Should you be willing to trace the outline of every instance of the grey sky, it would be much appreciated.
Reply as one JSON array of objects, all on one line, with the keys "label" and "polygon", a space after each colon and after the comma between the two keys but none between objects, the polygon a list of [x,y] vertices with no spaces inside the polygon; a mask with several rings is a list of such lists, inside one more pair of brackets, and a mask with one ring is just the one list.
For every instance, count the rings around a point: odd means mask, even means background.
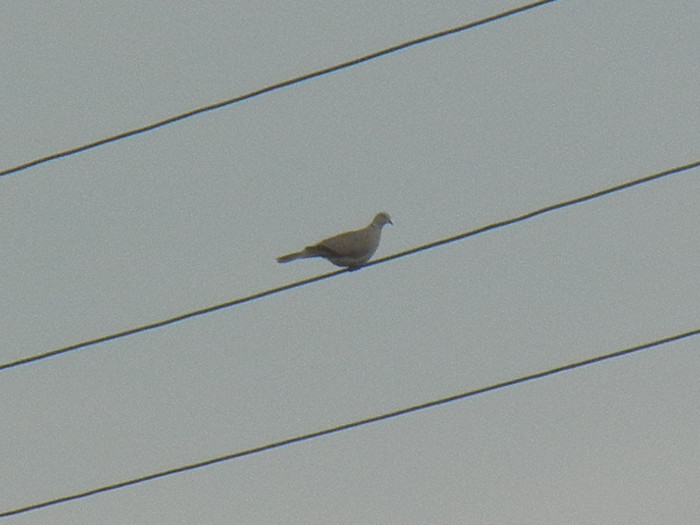
[{"label": "grey sky", "polygon": [[[544,7],[91,151],[0,178],[0,241],[3,247],[0,352],[2,363],[182,313],[332,270],[320,259],[277,265],[275,257],[339,232],[366,225],[378,210],[390,212],[378,257],[521,214],[536,208],[700,159],[700,4],[696,1],[562,0]],[[183,465],[498,382],[699,327],[700,173],[697,169],[484,235],[149,332],[0,373],[0,511]],[[693,523],[700,511],[699,339],[694,339],[324,438],[6,519],[17,524],[235,523],[498,524]],[[328,2],[114,2],[4,3],[0,7],[0,115],[0,169],[8,167],[520,5],[516,2]]]}]

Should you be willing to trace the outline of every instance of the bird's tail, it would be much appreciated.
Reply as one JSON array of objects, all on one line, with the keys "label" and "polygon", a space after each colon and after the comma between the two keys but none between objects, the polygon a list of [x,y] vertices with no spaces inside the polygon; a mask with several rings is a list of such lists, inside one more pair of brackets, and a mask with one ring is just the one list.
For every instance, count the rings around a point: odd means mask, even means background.
[{"label": "bird's tail", "polygon": [[305,254],[304,250],[299,252],[292,253],[282,256],[278,257],[277,260],[278,263],[287,263],[300,258],[305,258]]}]

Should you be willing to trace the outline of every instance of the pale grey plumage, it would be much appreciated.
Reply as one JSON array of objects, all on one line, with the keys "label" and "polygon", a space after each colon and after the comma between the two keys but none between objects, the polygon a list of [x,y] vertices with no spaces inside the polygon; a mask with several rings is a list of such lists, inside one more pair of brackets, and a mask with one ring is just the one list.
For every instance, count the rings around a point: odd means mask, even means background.
[{"label": "pale grey plumage", "polygon": [[358,230],[342,233],[324,240],[314,245],[309,246],[298,252],[282,256],[277,259],[280,264],[303,258],[321,257],[340,267],[356,268],[366,263],[377,250],[380,240],[382,227],[386,224],[393,224],[388,214],[381,212],[375,216],[372,222],[365,228]]}]

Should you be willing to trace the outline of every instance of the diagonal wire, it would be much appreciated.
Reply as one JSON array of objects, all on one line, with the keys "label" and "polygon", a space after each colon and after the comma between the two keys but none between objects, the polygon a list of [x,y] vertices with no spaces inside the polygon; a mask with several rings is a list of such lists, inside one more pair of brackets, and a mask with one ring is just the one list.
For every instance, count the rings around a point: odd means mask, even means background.
[{"label": "diagonal wire", "polygon": [[538,216],[618,192],[692,169],[700,167],[700,161],[695,161],[690,163],[644,177],[633,180],[575,198],[540,208],[516,217],[497,222],[460,234],[411,249],[367,263],[365,266],[382,263],[394,259],[430,249],[480,234],[534,218]]},{"label": "diagonal wire", "polygon": [[433,400],[409,407],[293,437],[210,459],[165,470],[69,495],[1,512],[0,518],[6,517],[84,498],[180,473],[197,469],[306,441],[394,418],[498,390],[579,368],[635,353],[695,336],[700,335],[699,328],[621,350],[512,379],[480,388]]},{"label": "diagonal wire", "polygon": [[[0,365],[0,372],[5,370],[106,342],[162,327],[192,318],[256,300],[268,296],[330,278],[353,270],[343,269],[302,280],[233,300],[186,313],[173,317],[82,342],[9,362]],[[581,196],[537,209],[519,216],[486,225],[482,227],[368,262],[364,267],[372,266],[462,240],[477,235],[531,219],[538,216],[618,192],[656,180],[699,167],[700,161],[690,163]]]},{"label": "diagonal wire", "polygon": [[408,48],[484,25],[554,2],[559,0],[541,0],[505,11],[462,25],[408,41],[332,66],[277,83],[263,87],[245,94],[195,109],[137,128],[120,133],[76,147],[46,156],[0,171],[0,177],[16,173],[41,164],[76,154],[114,142],[151,131],[203,113],[215,110],[250,99],[271,92],[358,65]]}]

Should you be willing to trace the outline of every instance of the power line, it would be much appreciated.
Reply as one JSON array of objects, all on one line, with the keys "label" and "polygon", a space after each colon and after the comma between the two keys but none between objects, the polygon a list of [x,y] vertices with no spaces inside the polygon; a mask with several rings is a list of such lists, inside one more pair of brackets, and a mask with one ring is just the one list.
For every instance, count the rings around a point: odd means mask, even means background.
[{"label": "power line", "polygon": [[616,358],[692,337],[700,334],[700,328],[696,329],[599,356],[557,367],[461,393],[378,415],[281,440],[245,450],[161,471],[69,495],[13,509],[0,513],[0,518],[7,517],[75,500],[84,498],[180,473],[206,467],[211,465],[244,457],[302,442],[390,419],[494,391]]},{"label": "power line", "polygon": [[377,264],[416,253],[460,240],[534,218],[538,216],[621,191],[678,173],[700,167],[700,160],[661,172],[627,182],[591,193],[537,209],[519,216],[490,224],[461,234],[430,243],[370,262],[364,266]]},{"label": "power line", "polygon": [[[110,341],[169,325],[192,318],[259,299],[271,295],[326,279],[353,270],[343,269],[295,282],[216,305],[182,314],[177,316],[75,344],[1,364],[0,371],[5,370]],[[571,199],[537,209],[522,215],[490,224],[479,228],[368,262],[364,267],[380,264],[416,253],[461,240],[493,230],[498,229],[564,208],[595,199],[675,174],[700,167],[700,160],[687,164]]]},{"label": "power line", "polygon": [[148,132],[167,125],[207,112],[219,109],[234,104],[271,92],[335,72],[424,43],[491,23],[559,0],[540,0],[449,29],[441,31],[386,48],[345,62],[264,87],[236,97],[188,111],[145,126],[120,133],[76,147],[43,157],[0,171],[0,177],[21,171],[38,165],[86,151],[104,145]]}]

